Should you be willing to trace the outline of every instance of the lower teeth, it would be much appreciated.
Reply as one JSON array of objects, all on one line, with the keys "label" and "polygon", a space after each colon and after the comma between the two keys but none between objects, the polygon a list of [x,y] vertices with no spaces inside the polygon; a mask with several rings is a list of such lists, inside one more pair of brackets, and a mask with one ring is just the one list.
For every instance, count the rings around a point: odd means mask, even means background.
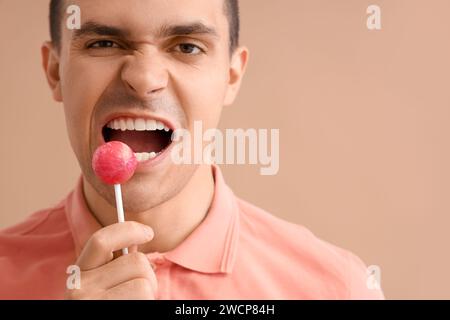
[{"label": "lower teeth", "polygon": [[153,152],[147,153],[148,152],[144,152],[142,153],[135,153],[135,155],[138,161],[141,162],[146,161],[150,159],[152,159],[158,156],[161,152],[155,153],[157,152]]}]

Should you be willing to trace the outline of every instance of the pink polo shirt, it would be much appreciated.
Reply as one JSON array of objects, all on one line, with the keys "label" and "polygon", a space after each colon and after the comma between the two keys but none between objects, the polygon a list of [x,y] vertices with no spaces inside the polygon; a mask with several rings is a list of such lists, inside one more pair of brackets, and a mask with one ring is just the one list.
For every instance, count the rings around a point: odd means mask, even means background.
[{"label": "pink polo shirt", "polygon": [[[359,299],[384,299],[382,291],[368,288],[367,282],[368,272],[363,262],[352,253],[319,239],[304,227],[280,219],[236,197],[224,181],[219,167],[212,166],[215,182],[215,191],[212,205],[205,219],[179,246],[168,252],[147,254],[149,261],[154,265],[158,284],[157,299]],[[89,237],[101,227],[88,209],[84,200],[81,176],[74,190],[55,207],[36,212],[21,223],[0,231],[0,299],[63,299],[67,277],[66,269],[74,263]]]}]

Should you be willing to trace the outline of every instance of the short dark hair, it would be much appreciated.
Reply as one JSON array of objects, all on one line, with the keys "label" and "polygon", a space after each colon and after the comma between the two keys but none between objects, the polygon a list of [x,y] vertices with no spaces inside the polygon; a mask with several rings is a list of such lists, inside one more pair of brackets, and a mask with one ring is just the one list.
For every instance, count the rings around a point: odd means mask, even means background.
[{"label": "short dark hair", "polygon": [[[229,32],[230,36],[229,38],[230,52],[234,52],[234,50],[238,47],[239,43],[240,22],[239,5],[238,0],[224,0],[224,8],[229,24]],[[63,11],[63,6],[64,0],[51,0],[50,3],[49,17],[50,27],[50,33],[52,42],[58,47],[59,47],[61,39],[61,27]]]}]

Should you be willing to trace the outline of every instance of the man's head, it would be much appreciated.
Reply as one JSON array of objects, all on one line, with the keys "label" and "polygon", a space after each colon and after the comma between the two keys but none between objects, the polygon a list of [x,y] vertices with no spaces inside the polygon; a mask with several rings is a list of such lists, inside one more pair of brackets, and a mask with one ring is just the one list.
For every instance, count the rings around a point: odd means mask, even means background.
[{"label": "man's head", "polygon": [[[238,47],[239,26],[237,1],[227,0],[69,0],[52,1],[51,21],[53,42],[46,42],[42,48],[43,64],[54,99],[63,103],[69,140],[87,181],[105,200],[114,206],[114,194],[112,188],[101,183],[91,168],[92,156],[96,148],[107,141],[118,140],[129,144],[136,153],[162,151],[161,155],[139,167],[132,179],[123,186],[124,208],[130,213],[142,212],[163,203],[176,196],[190,180],[198,167],[194,165],[175,165],[167,154],[173,144],[169,138],[172,130],[182,128],[193,132],[194,121],[202,121],[204,130],[217,127],[223,107],[232,103],[238,93],[248,58],[248,50],[244,47]],[[68,5],[78,5],[81,13],[81,29],[69,30],[66,26]],[[129,131],[127,125],[141,124],[146,119],[151,127],[151,120],[161,120],[171,131],[160,130],[138,131],[138,126]]]}]

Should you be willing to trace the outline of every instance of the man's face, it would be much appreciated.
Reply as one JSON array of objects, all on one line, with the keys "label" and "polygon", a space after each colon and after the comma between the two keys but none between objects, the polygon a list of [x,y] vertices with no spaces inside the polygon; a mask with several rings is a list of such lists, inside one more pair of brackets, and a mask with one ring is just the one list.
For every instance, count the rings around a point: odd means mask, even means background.
[{"label": "man's face", "polygon": [[[217,127],[223,105],[231,103],[236,94],[230,87],[229,28],[222,0],[79,0],[70,2],[81,8],[81,29],[72,31],[65,28],[67,16],[63,11],[61,45],[58,70],[59,76],[56,96],[64,102],[66,121],[70,141],[86,180],[113,206],[115,202],[113,188],[102,183],[95,175],[91,166],[92,156],[97,147],[110,140],[119,140],[127,143],[136,152],[163,152],[145,164],[140,164],[133,178],[123,185],[124,207],[130,213],[138,213],[149,209],[175,196],[186,184],[196,170],[195,165],[176,165],[171,161],[170,150],[173,145],[169,138],[173,129],[184,128],[192,132],[194,121],[202,120],[204,130]],[[144,119],[146,126],[152,126],[152,120],[159,120],[171,130],[125,130],[108,128],[108,124],[120,126],[120,119]]]}]

